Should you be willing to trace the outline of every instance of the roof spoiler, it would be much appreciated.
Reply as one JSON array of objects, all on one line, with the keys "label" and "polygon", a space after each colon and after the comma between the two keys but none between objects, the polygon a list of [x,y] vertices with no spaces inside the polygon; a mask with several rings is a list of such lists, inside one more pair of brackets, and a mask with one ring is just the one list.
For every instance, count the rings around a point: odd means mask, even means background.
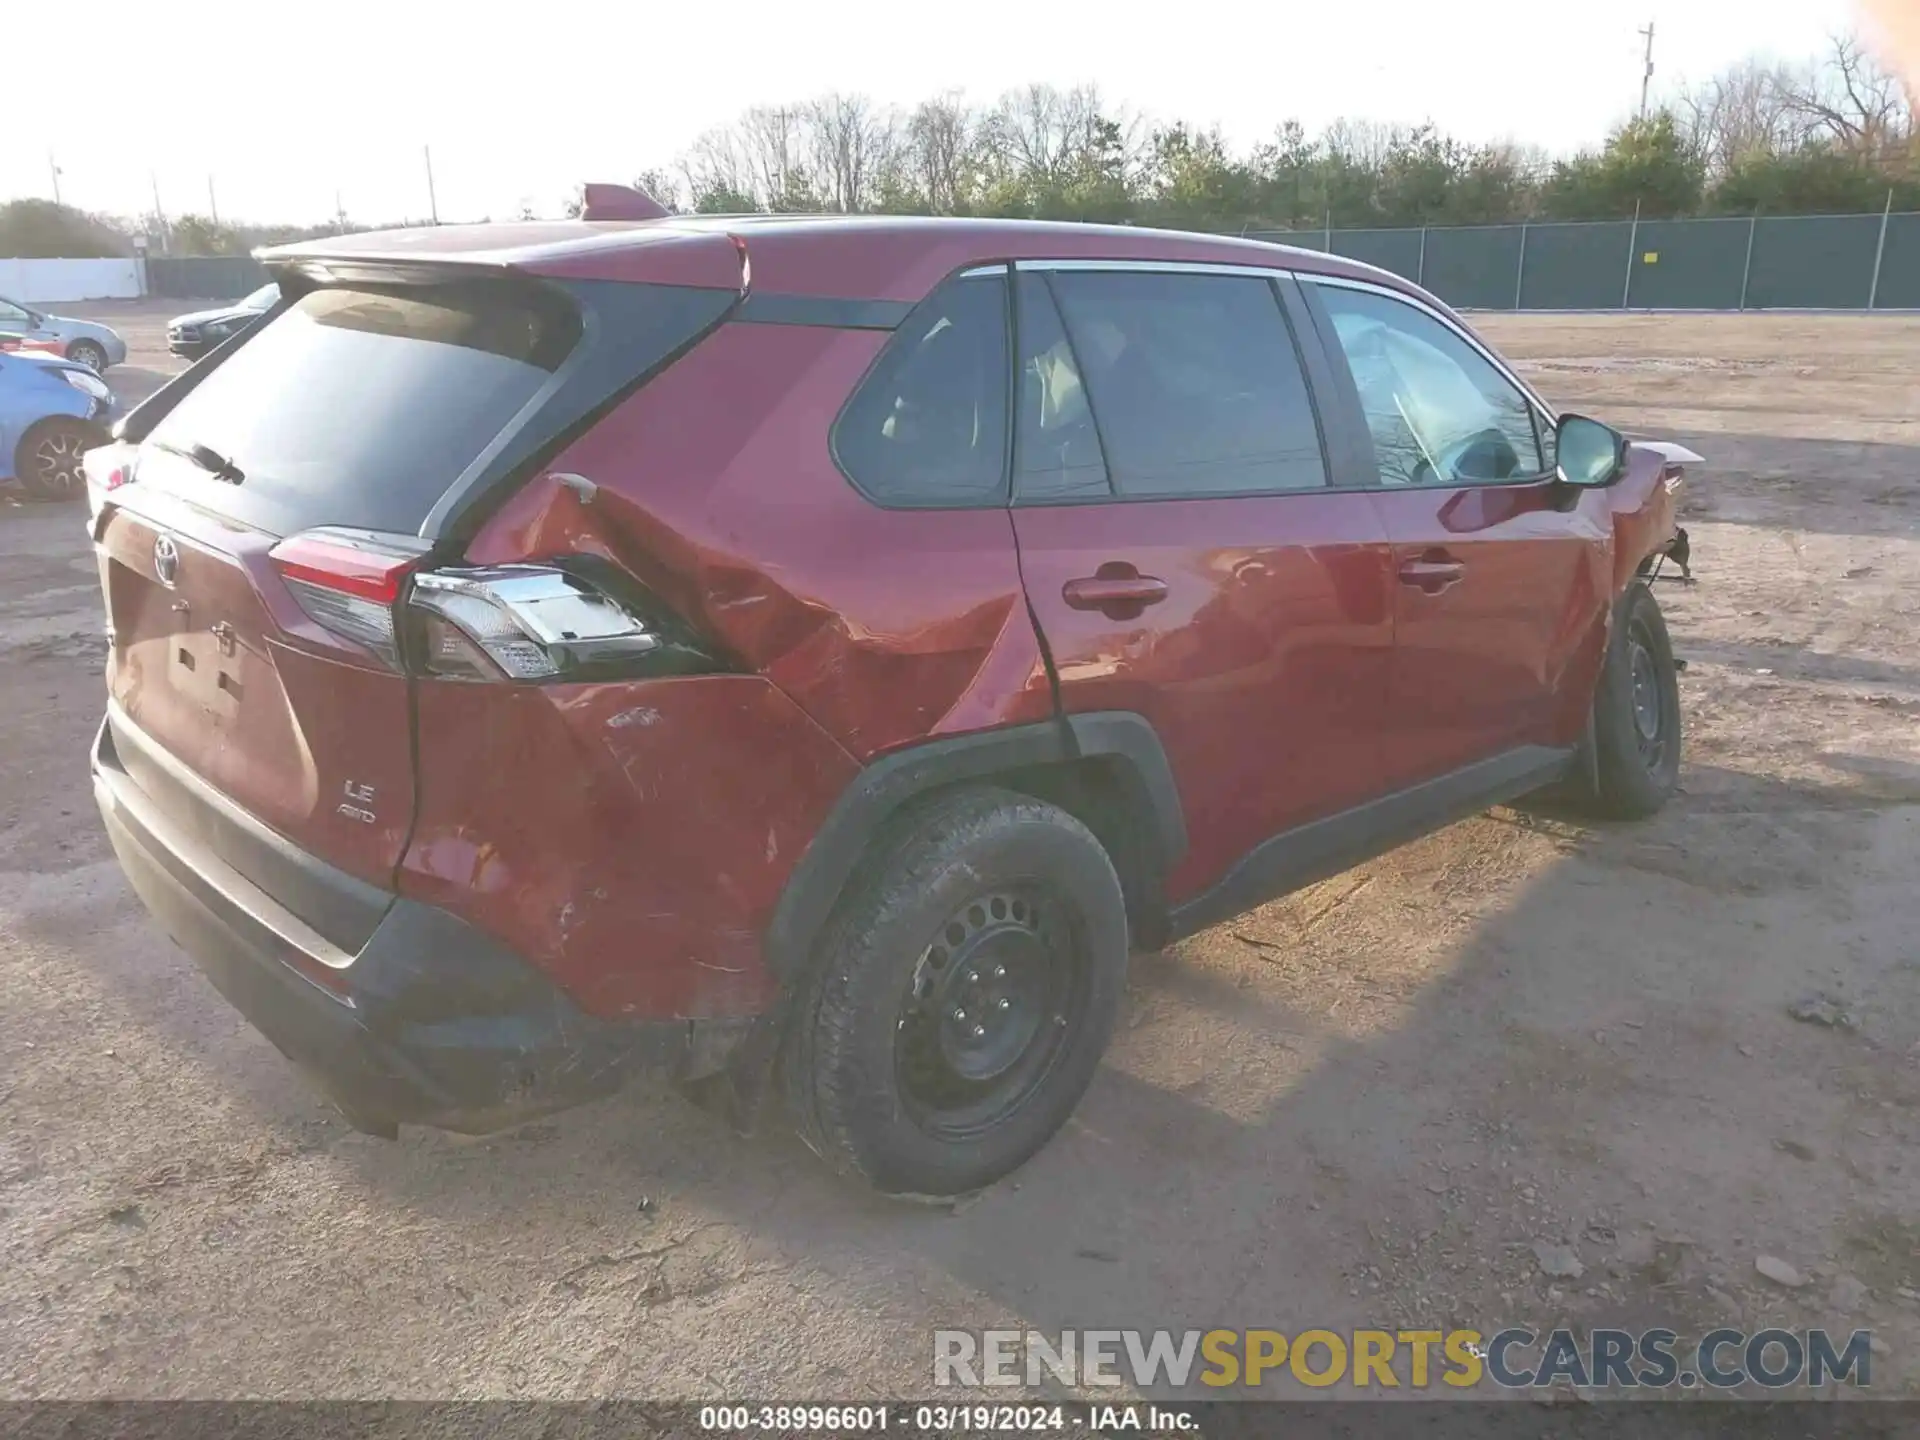
[{"label": "roof spoiler", "polygon": [[591,182],[584,184],[580,217],[583,221],[640,221],[666,218],[671,212],[646,192],[632,186]]}]

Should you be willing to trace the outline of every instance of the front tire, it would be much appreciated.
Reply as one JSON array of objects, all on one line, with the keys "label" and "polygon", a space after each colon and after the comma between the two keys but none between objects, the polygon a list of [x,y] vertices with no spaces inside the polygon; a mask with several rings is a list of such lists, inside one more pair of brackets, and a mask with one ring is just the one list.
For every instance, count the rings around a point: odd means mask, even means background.
[{"label": "front tire", "polygon": [[100,442],[86,426],[75,420],[55,417],[41,422],[27,430],[15,452],[15,473],[25,491],[33,499],[51,502],[74,501],[84,495],[85,483],[82,462],[85,451]]},{"label": "front tire", "polygon": [[1636,580],[1623,597],[1595,698],[1593,732],[1598,785],[1594,800],[1599,813],[1618,819],[1642,819],[1659,811],[1677,790],[1682,744],[1682,723],[1676,666],[1664,618],[1647,584]]},{"label": "front tire", "polygon": [[1125,987],[1129,934],[1120,882],[1106,853],[1086,827],[1059,808],[1017,793],[982,788],[953,793],[907,814],[880,836],[820,941],[808,981],[799,993],[786,1048],[786,1086],[803,1138],[832,1165],[892,1194],[947,1198],[982,1188],[1023,1164],[1059,1130],[1089,1085],[1111,1035]]},{"label": "front tire", "polygon": [[72,343],[67,349],[67,358],[75,363],[86,366],[97,374],[104,374],[110,366],[104,348],[96,342],[88,340],[80,340]]}]

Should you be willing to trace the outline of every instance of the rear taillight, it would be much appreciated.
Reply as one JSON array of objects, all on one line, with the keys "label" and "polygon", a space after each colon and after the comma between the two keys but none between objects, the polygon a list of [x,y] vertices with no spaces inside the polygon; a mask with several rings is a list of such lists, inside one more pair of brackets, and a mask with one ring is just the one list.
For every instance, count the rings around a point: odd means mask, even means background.
[{"label": "rear taillight", "polygon": [[367,648],[396,669],[400,663],[394,612],[407,573],[424,558],[425,545],[409,537],[335,529],[300,532],[277,543],[268,555],[301,608],[314,622]]},{"label": "rear taillight", "polygon": [[408,606],[418,617],[417,659],[425,673],[466,680],[538,680],[562,678],[613,668],[622,670],[664,648],[663,637],[639,617],[585,581],[554,568],[525,565],[425,572],[414,578]]},{"label": "rear taillight", "polygon": [[716,662],[676,618],[615,595],[634,586],[611,575],[593,578],[594,561],[561,566],[521,564],[424,570],[426,543],[410,537],[330,529],[304,532],[276,544],[269,555],[300,608],[316,623],[367,648],[391,667],[430,677],[470,681],[540,681],[678,673],[711,668]]}]

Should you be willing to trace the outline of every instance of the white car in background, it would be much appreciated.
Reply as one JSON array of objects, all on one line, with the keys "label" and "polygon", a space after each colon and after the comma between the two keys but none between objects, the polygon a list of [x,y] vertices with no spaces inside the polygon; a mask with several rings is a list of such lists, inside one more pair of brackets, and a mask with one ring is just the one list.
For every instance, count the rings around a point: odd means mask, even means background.
[{"label": "white car in background", "polygon": [[48,314],[28,305],[0,296],[0,338],[18,340],[23,348],[54,352],[97,373],[103,373],[112,365],[125,362],[127,355],[127,344],[111,327],[93,322]]}]

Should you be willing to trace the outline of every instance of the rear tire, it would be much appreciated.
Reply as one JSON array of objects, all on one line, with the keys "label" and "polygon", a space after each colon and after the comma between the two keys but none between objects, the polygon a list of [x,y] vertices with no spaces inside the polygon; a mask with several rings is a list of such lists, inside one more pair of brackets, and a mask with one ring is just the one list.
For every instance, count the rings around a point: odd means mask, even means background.
[{"label": "rear tire", "polygon": [[1593,738],[1598,783],[1592,807],[1610,818],[1633,819],[1648,817],[1662,808],[1677,788],[1682,746],[1682,723],[1676,666],[1664,618],[1647,584],[1636,581],[1622,598],[1594,702]]},{"label": "rear tire", "polygon": [[75,363],[86,366],[97,374],[104,374],[109,366],[105,350],[99,343],[89,340],[80,340],[72,343],[67,349],[67,358]]},{"label": "rear tire", "polygon": [[948,1198],[987,1186],[1025,1162],[1061,1128],[1087,1088],[1108,1043],[1123,996],[1128,955],[1127,921],[1120,882],[1105,851],[1084,825],[1059,808],[1013,792],[979,788],[950,794],[904,815],[875,841],[872,860],[855,878],[818,944],[808,979],[798,994],[785,1049],[785,1086],[803,1138],[832,1165],[892,1194]]},{"label": "rear tire", "polygon": [[85,451],[100,442],[95,434],[81,422],[63,417],[52,417],[31,426],[21,440],[15,455],[15,475],[30,498],[53,503],[80,499],[86,490],[81,463]]}]

